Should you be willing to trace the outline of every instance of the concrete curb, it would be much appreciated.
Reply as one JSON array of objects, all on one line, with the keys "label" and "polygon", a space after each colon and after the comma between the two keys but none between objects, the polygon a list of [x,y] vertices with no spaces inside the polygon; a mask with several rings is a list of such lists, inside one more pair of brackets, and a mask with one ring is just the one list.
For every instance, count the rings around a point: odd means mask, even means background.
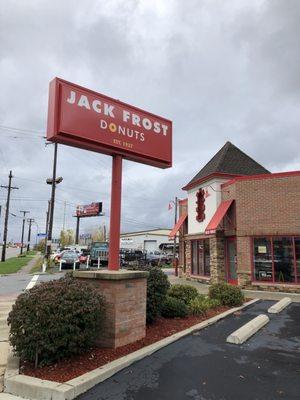
[{"label": "concrete curb", "polygon": [[235,331],[227,337],[226,341],[229,343],[236,344],[241,344],[243,343],[257,332],[270,321],[268,316],[261,314],[250,321],[237,330]]},{"label": "concrete curb", "polygon": [[10,353],[6,373],[4,378],[5,392],[11,394],[29,399],[48,400],[71,400],[90,389],[97,384],[102,382],[133,363],[142,359],[150,355],[164,347],[196,331],[203,329],[224,318],[257,302],[260,299],[253,299],[242,306],[233,308],[218,315],[175,334],[125,356],[120,358],[94,370],[86,373],[78,377],[63,383],[44,380],[19,374],[19,370],[15,369],[16,361],[19,366],[19,359]]},{"label": "concrete curb", "polygon": [[285,297],[279,301],[271,306],[268,310],[268,313],[272,313],[275,314],[280,312],[290,304],[292,303],[292,302],[291,298],[287,297]]}]

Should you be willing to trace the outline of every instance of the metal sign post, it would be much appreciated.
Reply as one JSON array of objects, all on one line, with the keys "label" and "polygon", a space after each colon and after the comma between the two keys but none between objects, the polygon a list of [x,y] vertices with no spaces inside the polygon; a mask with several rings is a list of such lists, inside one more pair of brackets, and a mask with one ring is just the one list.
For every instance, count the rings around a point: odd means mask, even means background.
[{"label": "metal sign post", "polygon": [[122,175],[122,156],[116,155],[112,157],[112,173],[111,196],[110,226],[110,234],[109,255],[108,270],[119,270],[120,264],[119,258],[120,240],[120,231],[121,209],[121,197]]}]

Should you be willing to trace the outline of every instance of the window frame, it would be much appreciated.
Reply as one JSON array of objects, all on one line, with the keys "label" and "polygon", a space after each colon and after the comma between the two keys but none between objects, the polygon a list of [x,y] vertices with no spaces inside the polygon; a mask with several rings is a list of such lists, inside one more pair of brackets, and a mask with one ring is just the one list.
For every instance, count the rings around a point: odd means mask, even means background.
[{"label": "window frame", "polygon": [[[280,235],[258,235],[250,237],[251,245],[250,243],[251,253],[251,274],[252,282],[265,285],[300,285],[300,280],[298,279],[297,270],[296,250],[295,245],[295,239],[300,239],[300,235],[286,235],[282,234]],[[293,282],[279,282],[275,280],[274,252],[273,239],[276,238],[288,238],[292,239],[293,253],[293,266],[295,281]],[[272,280],[268,281],[256,280],[255,275],[255,266],[254,261],[255,247],[254,240],[260,238],[264,238],[270,240],[271,247],[272,267]]]}]

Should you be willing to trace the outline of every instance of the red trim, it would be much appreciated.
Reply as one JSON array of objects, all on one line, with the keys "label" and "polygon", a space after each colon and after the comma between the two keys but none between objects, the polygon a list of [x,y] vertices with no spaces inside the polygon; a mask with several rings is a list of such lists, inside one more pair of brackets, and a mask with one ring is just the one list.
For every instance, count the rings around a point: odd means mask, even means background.
[{"label": "red trim", "polygon": [[187,217],[187,215],[189,214],[185,213],[181,215],[171,232],[170,231],[169,237],[170,239],[174,238],[177,233]]},{"label": "red trim", "polygon": [[205,233],[208,234],[215,232],[222,219],[223,219],[234,200],[232,199],[230,200],[224,201],[220,204],[212,218],[207,226],[205,230]]},{"label": "red trim", "polygon": [[293,251],[294,267],[294,271],[295,281],[297,285],[298,283],[298,279],[297,268],[296,251],[295,237],[291,238],[293,239]]},{"label": "red trim", "polygon": [[[297,273],[297,263],[295,249],[295,238],[299,238],[300,236],[299,234],[291,235],[293,234],[283,234],[265,235],[263,234],[261,235],[250,236],[250,241],[251,241],[250,245],[251,261],[252,283],[257,284],[281,285],[299,285]],[[294,264],[295,282],[279,282],[275,281],[274,255],[273,248],[273,238],[277,238],[276,237],[280,238],[285,237],[291,238],[293,243],[293,258]],[[254,238],[269,238],[271,242],[272,267],[272,273],[273,277],[272,281],[259,281],[255,279],[254,266]]]},{"label": "red trim", "polygon": [[[273,241],[273,237],[270,238],[271,244],[271,248],[272,264],[272,281],[275,282],[275,273],[274,258],[274,250]],[[253,247],[254,245],[254,240],[253,242]]]},{"label": "red trim", "polygon": [[239,181],[250,180],[256,180],[271,179],[288,177],[293,176],[300,176],[300,171],[290,171],[288,172],[273,173],[267,174],[254,175],[244,176],[238,176],[235,178],[229,181],[222,184],[221,183],[221,188],[224,188],[235,183]]},{"label": "red trim", "polygon": [[197,186],[201,183],[209,180],[214,177],[226,178],[239,177],[241,176],[242,178],[242,175],[234,174],[223,173],[217,172],[219,173],[213,173],[208,175],[193,182],[188,184],[181,189],[184,190],[189,190]]}]

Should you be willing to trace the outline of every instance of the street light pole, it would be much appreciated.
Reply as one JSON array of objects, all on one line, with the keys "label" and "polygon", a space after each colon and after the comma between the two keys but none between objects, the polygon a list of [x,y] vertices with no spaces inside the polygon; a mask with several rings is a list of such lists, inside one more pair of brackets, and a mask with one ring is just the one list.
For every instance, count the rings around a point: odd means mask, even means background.
[{"label": "street light pole", "polygon": [[48,265],[50,260],[51,246],[52,236],[53,222],[54,210],[55,198],[56,180],[56,176],[57,156],[57,143],[54,143],[54,155],[53,166],[52,185],[51,194],[50,207],[49,224],[48,228],[47,241],[47,250],[46,255]]},{"label": "street light pole", "polygon": [[21,255],[23,254],[23,250],[24,238],[24,233],[25,221],[25,217],[28,212],[29,214],[29,211],[21,211],[19,212],[23,213],[22,231],[21,241],[21,245],[20,254]]}]

